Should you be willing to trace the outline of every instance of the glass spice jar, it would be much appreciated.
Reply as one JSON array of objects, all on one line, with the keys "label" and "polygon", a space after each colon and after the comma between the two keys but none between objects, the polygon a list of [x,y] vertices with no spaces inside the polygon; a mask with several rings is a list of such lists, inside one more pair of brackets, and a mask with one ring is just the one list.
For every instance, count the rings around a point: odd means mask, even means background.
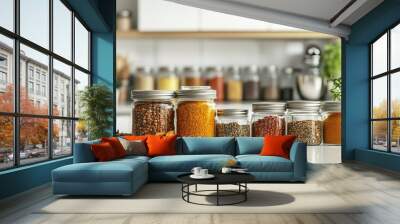
[{"label": "glass spice jar", "polygon": [[184,66],[183,71],[181,77],[182,82],[181,86],[200,86],[201,84],[201,77],[198,71],[198,70],[193,67],[189,66],[185,67]]},{"label": "glass spice jar", "polygon": [[335,145],[340,145],[341,143],[341,102],[333,101],[325,101],[327,102],[323,102],[322,106],[323,128],[323,142],[324,144]]},{"label": "glass spice jar", "polygon": [[216,91],[207,86],[208,87],[186,87],[178,91],[177,92],[177,132],[178,136],[208,137],[215,137],[215,110],[216,112],[215,105]]},{"label": "glass spice jar", "polygon": [[134,80],[133,81],[134,85],[134,90],[154,90],[154,79],[150,71],[147,67],[138,67],[134,76]]},{"label": "glass spice jar", "polygon": [[125,9],[118,12],[117,23],[117,30],[122,32],[126,32],[131,30],[131,29],[132,11]]},{"label": "glass spice jar", "polygon": [[158,69],[157,80],[157,89],[160,90],[175,91],[179,89],[179,79],[175,73],[168,67],[167,66],[163,66]]},{"label": "glass spice jar", "polygon": [[132,114],[132,130],[133,134],[138,135],[145,135],[149,134],[152,135],[174,131],[174,120],[175,116],[174,103],[174,92],[170,91],[162,91],[158,90],[146,91],[140,91],[136,90],[132,92],[133,105]]},{"label": "glass spice jar", "polygon": [[285,113],[286,103],[280,102],[264,102],[262,103],[256,103],[252,104],[252,117],[251,121],[252,125],[252,137],[262,137],[266,135],[271,135],[275,136],[280,135],[285,135],[286,119]]},{"label": "glass spice jar", "polygon": [[248,117],[248,110],[236,109],[217,109],[216,130],[216,137],[239,137],[250,136],[250,123]]},{"label": "glass spice jar", "polygon": [[320,109],[321,103],[318,101],[289,101],[287,104],[287,134],[296,136],[298,141],[305,143],[308,145],[320,145],[322,142],[322,118],[320,113]]},{"label": "glass spice jar", "polygon": [[263,100],[274,101],[279,100],[280,96],[278,69],[275,65],[271,65],[269,66],[263,67],[260,72],[260,86],[261,94],[260,92],[261,97]]},{"label": "glass spice jar", "polygon": [[219,68],[215,67],[208,67],[205,69],[204,76],[204,82],[206,86],[209,86],[216,91],[216,101],[221,102],[224,100],[224,78],[222,72]]},{"label": "glass spice jar", "polygon": [[226,100],[231,101],[237,102],[242,100],[243,90],[242,82],[237,68],[233,67],[229,67],[224,71],[225,89],[225,96]]},{"label": "glass spice jar", "polygon": [[247,66],[249,67],[245,67],[242,69],[242,73],[241,75],[243,83],[243,99],[249,101],[254,101],[259,100],[259,92],[260,94],[259,87],[259,79],[257,66]]}]

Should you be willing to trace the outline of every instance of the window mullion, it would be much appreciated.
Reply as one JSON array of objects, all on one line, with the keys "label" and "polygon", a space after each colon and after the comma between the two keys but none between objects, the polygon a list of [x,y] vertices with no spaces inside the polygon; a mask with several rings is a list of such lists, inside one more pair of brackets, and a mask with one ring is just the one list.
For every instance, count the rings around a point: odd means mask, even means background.
[{"label": "window mullion", "polygon": [[[20,99],[20,42],[18,38],[14,38],[14,69],[13,67],[14,72],[14,112],[18,114],[20,111],[20,107],[19,103]],[[14,115],[14,127],[13,131],[14,131],[13,135],[14,145],[14,165],[19,167],[20,163],[20,155],[19,151],[20,147],[20,118]],[[14,0],[14,29],[16,34],[19,35],[20,31],[20,0]]]},{"label": "window mullion", "polygon": [[[71,43],[72,48],[71,51],[72,61],[74,66],[71,67],[71,88],[72,94],[71,98],[72,102],[71,109],[71,117],[75,118],[75,19],[74,21],[75,16],[75,12],[73,10],[72,12],[71,19],[72,27],[71,31],[72,29],[71,36],[72,34]],[[74,154],[75,137],[76,121],[72,121],[71,145],[72,155]]]},{"label": "window mullion", "polygon": [[[388,110],[387,114],[388,118],[391,118],[392,117],[391,108],[391,76],[390,72],[387,76],[387,110]],[[390,63],[391,59],[390,57],[391,47],[390,42],[391,37],[390,36],[391,34],[390,29],[387,33],[387,71],[391,70],[390,69]],[[391,120],[388,120],[387,123],[387,130],[388,152],[391,152],[391,142],[392,144],[391,136]]]}]

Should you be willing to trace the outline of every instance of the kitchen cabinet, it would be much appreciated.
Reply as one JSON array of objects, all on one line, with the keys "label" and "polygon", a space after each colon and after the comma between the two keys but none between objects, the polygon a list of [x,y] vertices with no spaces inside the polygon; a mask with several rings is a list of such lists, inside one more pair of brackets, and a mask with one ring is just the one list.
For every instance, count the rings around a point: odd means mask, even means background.
[{"label": "kitchen cabinet", "polygon": [[162,0],[138,0],[138,30],[144,32],[167,31],[198,31],[200,18],[199,13],[199,9],[192,7],[182,5],[175,3]]}]

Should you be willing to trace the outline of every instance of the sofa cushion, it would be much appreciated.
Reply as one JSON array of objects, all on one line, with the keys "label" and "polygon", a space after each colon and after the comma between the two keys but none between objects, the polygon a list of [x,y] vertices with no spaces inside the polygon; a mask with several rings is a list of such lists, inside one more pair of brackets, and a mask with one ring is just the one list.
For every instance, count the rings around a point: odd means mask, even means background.
[{"label": "sofa cushion", "polygon": [[179,139],[177,148],[178,150],[178,154],[190,155],[211,154],[216,154],[235,155],[235,142],[234,138],[230,137],[184,137]]},{"label": "sofa cushion", "polygon": [[106,162],[102,162],[80,163],[72,164],[57,168],[52,172],[53,176],[53,181],[60,182],[128,182],[132,181],[133,173],[140,172],[147,172],[147,164],[144,160],[138,159],[122,159]]},{"label": "sofa cushion", "polygon": [[103,144],[103,142],[107,142],[111,145],[114,150],[115,154],[117,158],[122,158],[126,156],[126,152],[118,137],[103,137],[101,140]]},{"label": "sofa cushion", "polygon": [[262,137],[237,137],[236,140],[237,144],[236,145],[236,155],[254,154],[258,154],[260,153],[263,146],[263,142],[264,138]]},{"label": "sofa cushion", "polygon": [[116,152],[113,148],[111,144],[107,142],[103,142],[98,144],[93,144],[91,145],[91,149],[96,159],[96,161],[104,162],[105,161],[110,161],[119,158],[116,154]]},{"label": "sofa cushion", "polygon": [[249,172],[292,172],[293,170],[293,163],[289,160],[282,157],[272,156],[249,155],[239,155],[235,157],[238,161],[241,168],[247,168]]},{"label": "sofa cushion", "polygon": [[176,153],[176,143],[177,135],[163,136],[154,136],[150,135],[152,136],[148,136],[146,141],[148,149],[148,156],[153,157],[157,156],[170,155],[175,155]]},{"label": "sofa cushion", "polygon": [[155,171],[172,172],[170,171],[179,172],[190,172],[193,167],[202,167],[214,172],[218,171],[226,164],[228,160],[235,159],[232,155],[220,155],[210,154],[208,155],[185,155],[163,156],[155,157],[149,160],[149,170],[153,172]]},{"label": "sofa cushion", "polygon": [[264,144],[262,149],[260,153],[260,155],[265,156],[279,156],[287,159],[291,159],[290,158],[289,156],[291,147],[296,138],[296,136],[287,135],[281,136],[267,136],[267,134],[264,138]]}]

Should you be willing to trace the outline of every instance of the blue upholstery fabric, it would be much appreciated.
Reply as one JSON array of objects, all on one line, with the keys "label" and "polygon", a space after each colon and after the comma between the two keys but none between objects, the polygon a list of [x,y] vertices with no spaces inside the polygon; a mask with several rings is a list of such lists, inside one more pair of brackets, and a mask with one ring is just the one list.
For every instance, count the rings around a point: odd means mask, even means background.
[{"label": "blue upholstery fabric", "polygon": [[297,141],[295,142],[294,142],[291,148],[290,155],[290,159],[293,163],[294,168],[293,171],[293,176],[294,180],[299,181],[305,181],[306,179],[307,165],[307,148],[306,144]]},{"label": "blue upholstery fabric", "polygon": [[96,140],[87,142],[80,143],[76,143],[74,146],[73,161],[74,163],[78,163],[95,162],[96,160],[91,150],[91,145],[100,143],[100,140]]},{"label": "blue upholstery fabric", "polygon": [[235,155],[235,139],[231,137],[201,137],[203,138],[195,137],[184,137],[179,141],[181,141],[179,145],[177,154],[193,155],[206,154],[216,154]]},{"label": "blue upholstery fabric", "polygon": [[218,171],[225,165],[226,165],[228,160],[235,159],[233,156],[227,155],[218,155],[212,154],[214,155],[181,155],[165,156],[161,156],[155,157],[149,160],[149,168],[150,172],[157,171],[164,171],[169,172],[167,171],[180,172],[190,172],[193,167],[201,167],[209,169],[211,171]]},{"label": "blue upholstery fabric", "polygon": [[251,172],[249,173],[256,177],[255,178],[256,182],[296,182],[300,180],[295,180],[293,177],[293,172]]},{"label": "blue upholstery fabric", "polygon": [[289,160],[282,157],[272,156],[249,155],[237,155],[236,158],[242,168],[246,168],[251,172],[293,172],[293,165],[292,161]]},{"label": "blue upholstery fabric", "polygon": [[260,153],[263,146],[264,137],[237,137],[236,140],[236,155],[254,154],[258,154]]}]

